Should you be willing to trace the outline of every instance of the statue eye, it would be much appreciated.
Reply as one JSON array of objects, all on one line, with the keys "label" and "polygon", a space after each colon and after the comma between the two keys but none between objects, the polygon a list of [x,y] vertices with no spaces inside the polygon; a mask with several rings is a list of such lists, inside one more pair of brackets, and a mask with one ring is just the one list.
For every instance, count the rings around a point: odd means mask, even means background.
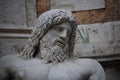
[{"label": "statue eye", "polygon": [[63,31],[63,29],[61,28],[57,28],[57,31]]},{"label": "statue eye", "polygon": [[59,27],[56,27],[54,28],[55,30],[61,32],[59,31],[63,31],[63,28]]}]

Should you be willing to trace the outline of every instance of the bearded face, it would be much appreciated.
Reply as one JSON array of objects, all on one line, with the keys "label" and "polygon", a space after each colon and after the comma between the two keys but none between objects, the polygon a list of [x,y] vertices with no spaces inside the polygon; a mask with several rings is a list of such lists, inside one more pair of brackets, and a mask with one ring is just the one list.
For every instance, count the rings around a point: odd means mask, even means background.
[{"label": "bearded face", "polygon": [[40,50],[40,51],[39,53],[41,58],[47,60],[49,63],[49,61],[53,62],[57,63],[55,62],[60,62],[64,61],[64,60],[69,58],[69,46],[68,42],[71,31],[71,25],[67,22],[57,25],[53,26],[46,34],[41,40],[40,43],[40,48],[39,46]]}]

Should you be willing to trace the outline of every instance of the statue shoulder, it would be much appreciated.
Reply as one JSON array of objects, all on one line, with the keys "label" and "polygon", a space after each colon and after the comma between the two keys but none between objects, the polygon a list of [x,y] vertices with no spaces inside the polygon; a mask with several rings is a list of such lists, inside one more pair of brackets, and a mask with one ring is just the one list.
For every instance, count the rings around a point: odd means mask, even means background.
[{"label": "statue shoulder", "polygon": [[[90,77],[92,78],[89,80],[93,80],[92,77],[93,79],[95,74],[99,79],[100,80],[105,80],[105,73],[103,68],[101,64],[96,60],[92,59],[85,58],[83,59],[78,59],[77,58],[76,63],[80,65],[78,66],[83,66],[80,68],[83,68],[87,70],[88,71],[90,71],[91,75],[94,75]],[[96,78],[95,80],[97,80]]]},{"label": "statue shoulder", "polygon": [[20,55],[13,54],[11,55],[6,55],[0,58],[0,61],[6,61],[13,60],[19,58],[18,56]]},{"label": "statue shoulder", "polygon": [[89,67],[91,67],[91,69],[97,71],[98,70],[99,72],[99,70],[103,71],[102,65],[96,60],[95,59],[91,59],[87,58],[88,59],[82,59],[83,62]]},{"label": "statue shoulder", "polygon": [[96,60],[88,58],[84,58],[82,59],[76,59],[75,62],[81,66],[86,66],[90,68],[95,68],[93,69],[100,67],[101,67],[100,63]]},{"label": "statue shoulder", "polygon": [[21,60],[19,59],[23,60],[18,56],[20,55],[17,55],[13,54],[15,55],[11,54],[13,55],[8,55],[4,56],[1,58],[0,59],[0,65],[5,66],[14,65],[12,64],[17,63],[17,61]]}]

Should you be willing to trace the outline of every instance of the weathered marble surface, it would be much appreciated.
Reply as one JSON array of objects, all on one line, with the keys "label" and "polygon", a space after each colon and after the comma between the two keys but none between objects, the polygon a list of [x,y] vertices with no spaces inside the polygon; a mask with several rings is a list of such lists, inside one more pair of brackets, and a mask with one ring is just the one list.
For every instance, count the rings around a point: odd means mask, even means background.
[{"label": "weathered marble surface", "polygon": [[34,0],[0,0],[0,27],[22,27],[31,26],[35,25],[35,22],[37,18],[36,15],[36,1]]},{"label": "weathered marble surface", "polygon": [[51,9],[65,9],[73,11],[77,11],[88,10],[96,9],[105,8],[105,0],[50,0],[51,5],[50,6]]},{"label": "weathered marble surface", "polygon": [[76,34],[77,34],[76,38],[76,42],[74,51],[75,55],[80,56],[100,56],[105,55],[116,54],[120,54],[120,34],[119,36],[120,32],[120,21],[117,21],[115,22],[100,23],[96,24],[80,25],[79,24],[78,29]]}]

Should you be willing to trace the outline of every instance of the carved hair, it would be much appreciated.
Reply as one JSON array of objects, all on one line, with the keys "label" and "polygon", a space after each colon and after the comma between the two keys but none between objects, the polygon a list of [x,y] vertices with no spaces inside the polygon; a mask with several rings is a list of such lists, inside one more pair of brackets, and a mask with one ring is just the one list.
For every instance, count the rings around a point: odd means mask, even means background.
[{"label": "carved hair", "polygon": [[38,17],[37,24],[36,23],[35,28],[32,33],[31,37],[29,37],[27,44],[21,54],[22,57],[25,58],[29,59],[34,57],[34,55],[36,52],[40,43],[40,41],[45,34],[47,33],[50,28],[51,27],[57,24],[59,24],[63,22],[69,22],[71,25],[72,31],[70,35],[69,42],[69,49],[70,51],[69,56],[72,56],[74,47],[74,42],[76,31],[76,25],[77,27],[75,16],[69,11],[58,9],[54,9],[56,10],[51,10],[44,13]]}]

